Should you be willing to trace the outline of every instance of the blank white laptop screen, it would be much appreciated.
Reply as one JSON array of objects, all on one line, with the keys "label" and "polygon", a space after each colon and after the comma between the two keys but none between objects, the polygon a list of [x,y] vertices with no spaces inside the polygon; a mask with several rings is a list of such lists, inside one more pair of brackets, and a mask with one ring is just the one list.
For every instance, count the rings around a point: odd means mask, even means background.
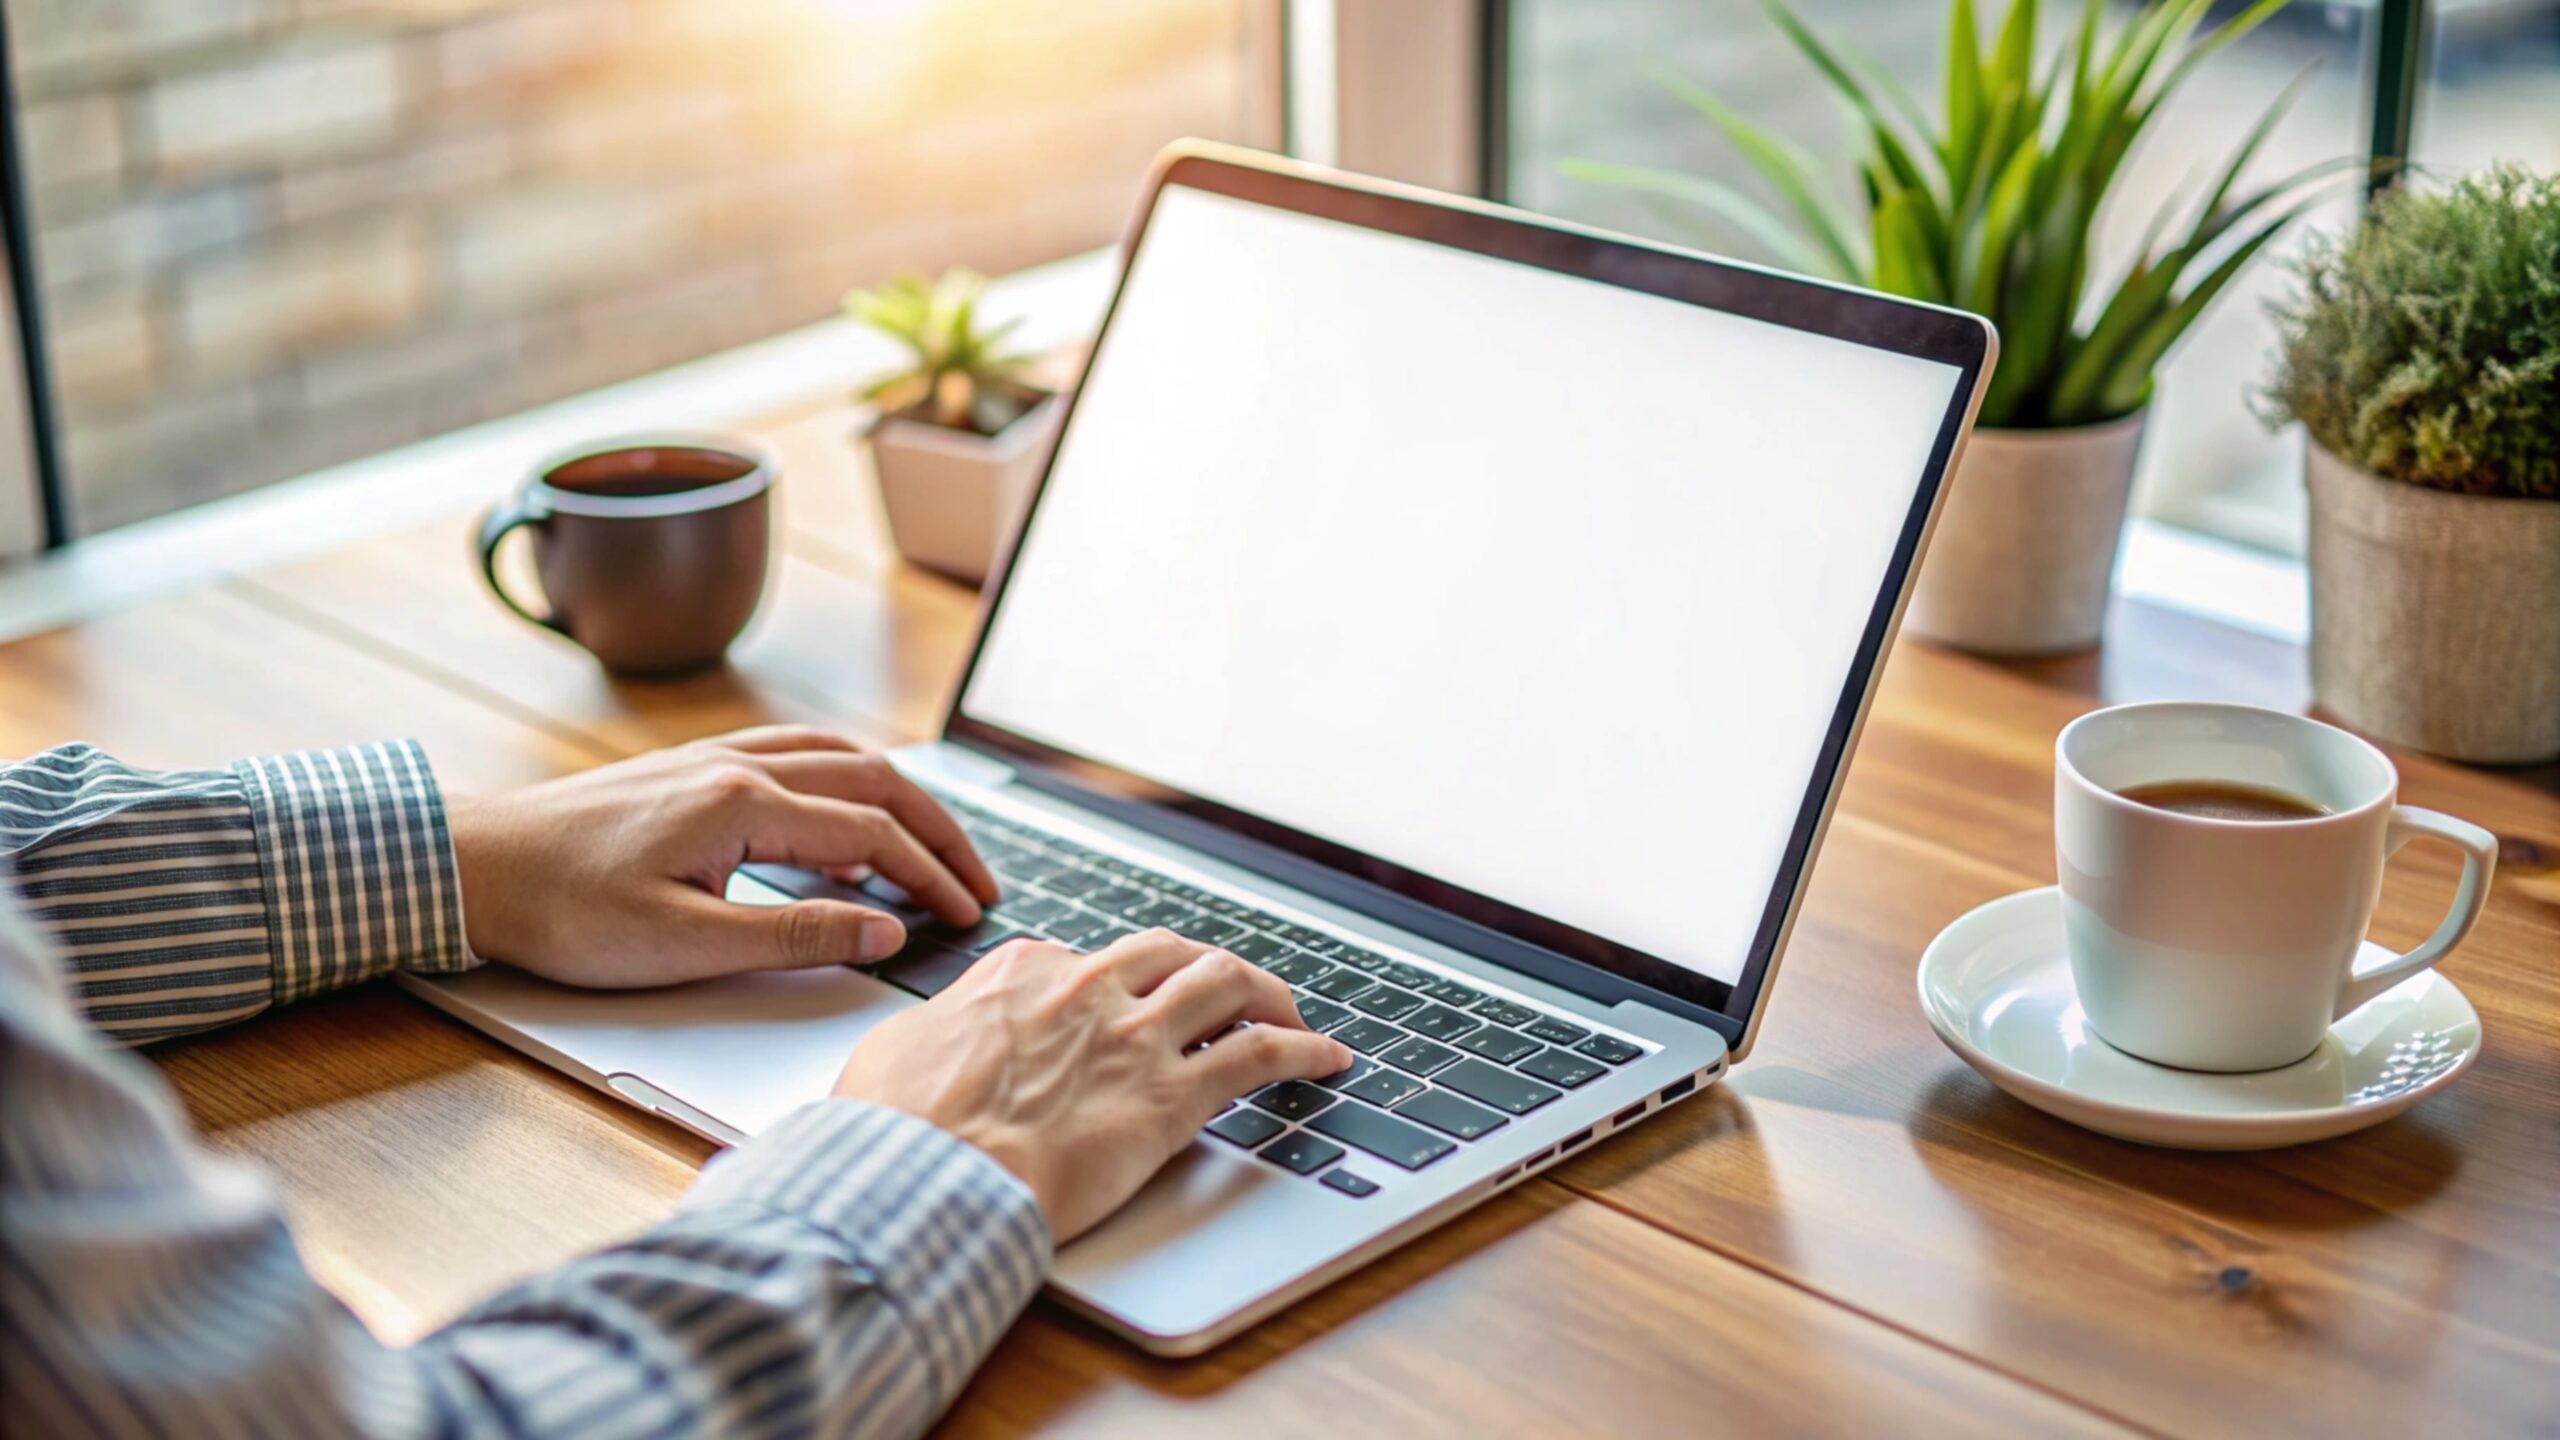
[{"label": "blank white laptop screen", "polygon": [[1743,967],[1872,607],[1962,372],[1957,368],[1441,246],[1173,185],[1161,194],[960,707],[969,717],[1390,861],[1731,983]]}]

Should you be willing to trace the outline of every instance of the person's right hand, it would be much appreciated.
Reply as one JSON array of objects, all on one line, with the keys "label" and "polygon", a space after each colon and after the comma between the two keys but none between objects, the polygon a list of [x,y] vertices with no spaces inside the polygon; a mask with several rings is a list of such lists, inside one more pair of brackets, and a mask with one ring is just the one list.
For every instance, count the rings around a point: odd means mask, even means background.
[{"label": "person's right hand", "polygon": [[1158,929],[1127,937],[1092,955],[1025,939],[990,952],[940,995],[881,1024],[855,1047],[834,1092],[917,1115],[985,1152],[1026,1184],[1038,1201],[1060,1245],[1109,1216],[1230,1100],[1282,1079],[1318,1079],[1349,1067],[1351,1050],[1304,1027],[1287,984],[1238,957]]}]

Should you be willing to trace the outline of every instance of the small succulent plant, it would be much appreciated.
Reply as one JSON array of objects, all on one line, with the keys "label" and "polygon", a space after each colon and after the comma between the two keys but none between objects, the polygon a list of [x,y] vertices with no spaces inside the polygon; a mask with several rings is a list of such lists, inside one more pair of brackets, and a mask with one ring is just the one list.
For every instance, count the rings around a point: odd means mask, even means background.
[{"label": "small succulent plant", "polygon": [[966,269],[953,269],[930,281],[919,275],[903,275],[875,289],[858,289],[846,294],[846,314],[902,342],[911,352],[913,362],[869,380],[857,394],[885,416],[896,415],[994,437],[1040,401],[1046,393],[1023,377],[1032,357],[1006,349],[1005,342],[1020,323],[1019,318],[982,330],[976,312],[987,281]]},{"label": "small succulent plant", "polygon": [[2299,420],[2318,444],[2345,462],[2384,478],[2463,493],[2560,499],[2560,176],[2540,176],[2509,164],[2463,178],[2444,188],[2402,188],[2378,199],[2348,237],[2317,236],[2292,266],[2300,292],[2271,306],[2280,336],[2279,358],[2263,407],[2270,424]]}]

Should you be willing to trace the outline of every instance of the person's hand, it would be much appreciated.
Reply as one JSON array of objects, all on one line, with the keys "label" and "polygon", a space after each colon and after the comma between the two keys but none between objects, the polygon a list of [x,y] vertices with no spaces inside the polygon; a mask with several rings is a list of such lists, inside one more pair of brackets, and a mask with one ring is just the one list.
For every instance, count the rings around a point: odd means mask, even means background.
[{"label": "person's hand", "polygon": [[799,726],[748,730],[625,760],[568,778],[491,796],[448,798],[447,810],[460,872],[467,941],[476,953],[557,981],[589,987],[652,986],[750,970],[809,967],[884,959],[904,943],[903,925],[890,915],[839,900],[815,899],[770,907],[737,904],[722,898],[730,874],[741,862],[776,862],[850,875],[866,867],[890,879],[949,924],[970,925],[999,897],[994,880],[953,819],[885,760],[825,731]]},{"label": "person's hand", "polygon": [[1278,1080],[1320,1078],[1350,1066],[1349,1048],[1304,1028],[1287,984],[1236,956],[1157,929],[1128,937],[1090,955],[1024,939],[993,950],[935,998],[884,1021],[857,1045],[834,1092],[922,1117],[990,1155],[1033,1191],[1060,1245],[1109,1216],[1230,1100]]}]

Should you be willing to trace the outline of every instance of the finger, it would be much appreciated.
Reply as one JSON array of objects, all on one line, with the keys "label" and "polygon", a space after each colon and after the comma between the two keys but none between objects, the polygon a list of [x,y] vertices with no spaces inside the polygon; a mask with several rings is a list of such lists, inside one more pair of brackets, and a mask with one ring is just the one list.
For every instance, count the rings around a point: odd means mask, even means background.
[{"label": "finger", "polygon": [[859,752],[861,747],[850,738],[833,731],[806,725],[770,725],[744,729],[706,739],[703,744],[751,754],[773,754],[810,751]]},{"label": "finger", "polygon": [[775,862],[819,869],[864,865],[893,882],[946,923],[963,926],[976,924],[982,914],[979,902],[941,862],[884,809],[825,797],[776,790],[765,795],[747,818],[747,860]]},{"label": "finger", "polygon": [[1000,895],[995,879],[961,828],[938,801],[883,757],[865,754],[799,753],[771,755],[757,762],[777,781],[793,791],[878,806],[889,811],[985,904],[994,904]]},{"label": "finger", "polygon": [[1294,997],[1286,983],[1226,950],[1210,950],[1172,974],[1138,1007],[1164,1025],[1182,1050],[1241,1021],[1299,1029],[1306,1028],[1297,1010]]},{"label": "finger", "polygon": [[1159,927],[1121,938],[1097,953],[1096,960],[1114,972],[1131,994],[1143,996],[1152,993],[1169,978],[1212,948]]},{"label": "finger", "polygon": [[905,927],[893,916],[835,899],[802,900],[779,906],[738,904],[704,892],[690,891],[682,896],[672,923],[677,943],[671,947],[688,973],[669,979],[695,979],[754,970],[811,968],[833,965],[874,963],[894,955],[906,943]]},{"label": "finger", "polygon": [[1348,1047],[1328,1037],[1308,1031],[1270,1025],[1254,1025],[1226,1034],[1183,1059],[1184,1072],[1202,1092],[1200,1096],[1213,1106],[1284,1079],[1320,1079],[1348,1069],[1354,1057]]}]

